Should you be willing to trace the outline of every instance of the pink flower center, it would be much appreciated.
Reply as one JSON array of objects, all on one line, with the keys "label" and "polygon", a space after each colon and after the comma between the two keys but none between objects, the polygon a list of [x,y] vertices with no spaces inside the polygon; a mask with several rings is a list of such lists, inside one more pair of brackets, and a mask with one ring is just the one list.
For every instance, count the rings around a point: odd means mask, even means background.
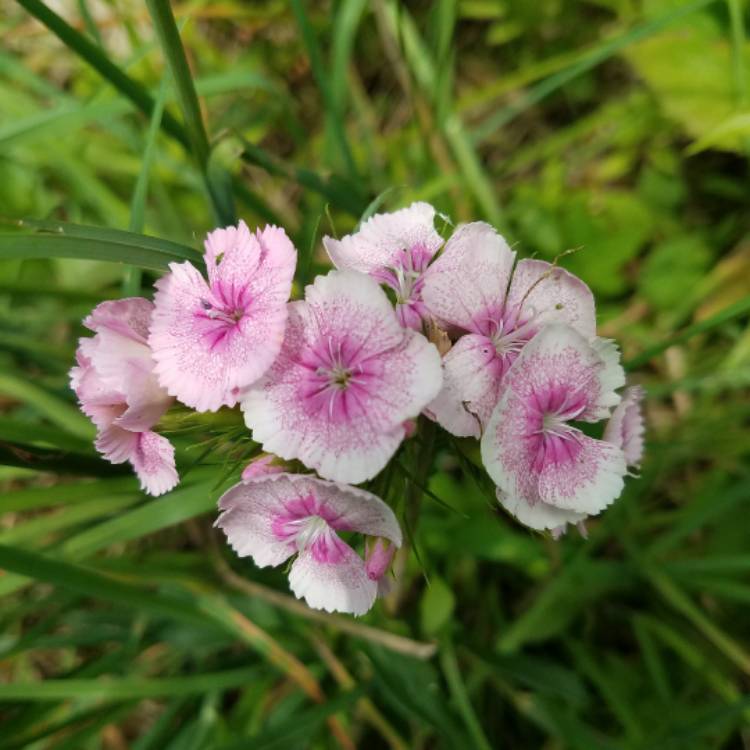
[{"label": "pink flower center", "polygon": [[475,321],[475,331],[484,337],[485,341],[482,350],[488,366],[492,367],[495,372],[497,378],[502,378],[512,365],[526,344],[537,332],[534,316],[527,321],[519,322],[518,311],[512,311],[505,315],[501,312],[488,312],[485,317]]},{"label": "pink flower center", "polygon": [[338,424],[353,419],[363,413],[371,384],[378,371],[376,361],[361,358],[361,345],[353,343],[345,336],[340,338],[330,335],[321,338],[319,342],[303,355],[300,362],[307,372],[301,384],[300,394],[308,415],[322,414],[326,419]]},{"label": "pink flower center", "polygon": [[423,275],[434,255],[425,246],[418,244],[411,247],[400,250],[395,257],[392,266],[373,271],[371,275],[381,283],[385,284],[393,289],[396,295],[396,307],[401,325],[418,328],[425,309],[421,299],[421,291],[424,284]]},{"label": "pink flower center", "polygon": [[583,392],[572,392],[562,387],[553,385],[543,390],[534,392],[527,411],[528,447],[532,456],[532,467],[535,472],[540,472],[549,464],[559,464],[575,461],[580,453],[582,432],[567,423],[581,415],[586,409],[586,400]]},{"label": "pink flower center", "polygon": [[347,525],[338,514],[311,494],[285,503],[283,511],[272,518],[272,531],[276,538],[293,546],[300,553],[308,549],[317,562],[335,564],[341,562],[346,555],[348,548],[336,533],[336,530],[347,530]]},{"label": "pink flower center", "polygon": [[196,313],[196,317],[201,321],[202,330],[210,348],[213,349],[225,342],[248,312],[251,301],[247,286],[237,286],[233,283],[228,283],[218,280],[211,284],[209,298],[201,298],[200,303],[201,309]]}]

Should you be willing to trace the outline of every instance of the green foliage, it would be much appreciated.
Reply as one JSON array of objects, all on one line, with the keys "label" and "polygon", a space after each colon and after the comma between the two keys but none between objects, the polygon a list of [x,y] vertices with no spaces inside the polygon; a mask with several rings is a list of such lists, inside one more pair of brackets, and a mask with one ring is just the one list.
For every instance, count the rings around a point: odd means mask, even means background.
[{"label": "green foliage", "polygon": [[[741,747],[750,721],[747,516],[750,479],[749,444],[750,318],[750,89],[747,3],[740,0],[442,1],[430,4],[353,0],[175,4],[147,2],[45,4],[42,0],[0,0],[0,528],[0,748],[34,750],[387,747],[404,749],[519,747],[632,750]],[[183,484],[165,498],[145,498],[127,469],[102,462],[91,447],[92,426],[77,410],[67,379],[83,317],[97,301],[144,289],[174,261],[199,260],[201,237],[219,220],[286,225],[300,251],[301,281],[326,267],[320,236],[347,232],[372,213],[417,199],[430,200],[456,223],[482,218],[498,224],[520,255],[553,259],[580,275],[597,292],[601,333],[619,339],[631,377],[648,390],[648,447],[642,473],[613,507],[590,523],[588,541],[573,533],[558,542],[527,531],[501,513],[472,443],[439,437],[433,476],[422,482],[418,439],[407,443],[391,476],[378,478],[399,510],[422,495],[419,522],[409,524],[410,553],[390,595],[361,621],[311,612],[287,595],[285,575],[235,558],[212,529],[217,498],[257,449],[233,413],[197,419],[170,412],[163,426],[175,443]]]}]

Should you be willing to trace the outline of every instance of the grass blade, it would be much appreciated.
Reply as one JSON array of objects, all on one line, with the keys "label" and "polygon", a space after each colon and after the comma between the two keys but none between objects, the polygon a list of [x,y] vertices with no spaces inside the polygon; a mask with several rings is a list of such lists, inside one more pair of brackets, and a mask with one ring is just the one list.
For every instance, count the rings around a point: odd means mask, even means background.
[{"label": "grass blade", "polygon": [[301,0],[291,0],[291,6],[301,33],[308,55],[314,78],[321,92],[328,115],[327,120],[335,138],[345,166],[350,178],[356,178],[357,170],[343,125],[343,118],[330,83],[329,75],[325,69],[319,44],[314,31]]},{"label": "grass blade", "polygon": [[48,679],[43,682],[0,684],[0,701],[49,701],[79,699],[110,701],[140,700],[147,698],[196,694],[217,691],[222,691],[243,686],[259,678],[261,671],[258,667],[247,667],[218,672],[190,675],[183,675],[173,678],[143,678],[135,677],[96,679]]},{"label": "grass blade", "polygon": [[171,8],[170,3],[164,0],[147,0],[147,5],[166,60],[172,74],[190,145],[195,159],[205,173],[210,149],[192,77]]},{"label": "grass blade", "polygon": [[194,249],[167,240],[118,230],[59,222],[23,220],[19,225],[37,231],[33,234],[19,233],[0,234],[0,260],[38,258],[81,258],[130,264],[156,271],[166,271],[169,263],[187,260],[200,265],[202,256]]},{"label": "grass blade", "polygon": [[[145,210],[147,198],[149,175],[155,151],[156,137],[159,131],[167,94],[167,79],[165,75],[160,86],[159,92],[149,125],[142,158],[141,169],[138,176],[131,201],[131,213],[129,225],[129,231],[142,234],[145,226]],[[141,285],[141,269],[133,266],[127,270],[123,286],[123,296],[136,296],[140,293]]]},{"label": "grass blade", "polygon": [[685,342],[697,335],[707,332],[745,314],[750,312],[750,295],[729,306],[713,316],[690,326],[664,341],[648,349],[642,353],[624,363],[625,370],[633,370],[639,368],[655,357],[671,347]]},{"label": "grass blade", "polygon": [[[90,65],[106,80],[135,104],[146,116],[151,116],[155,105],[154,99],[142,85],[125,73],[107,57],[104,51],[71,26],[61,17],[40,0],[18,0],[19,4],[35,17],[81,58]],[[166,113],[163,119],[163,128],[188,149],[191,144],[184,129],[172,115]]]}]

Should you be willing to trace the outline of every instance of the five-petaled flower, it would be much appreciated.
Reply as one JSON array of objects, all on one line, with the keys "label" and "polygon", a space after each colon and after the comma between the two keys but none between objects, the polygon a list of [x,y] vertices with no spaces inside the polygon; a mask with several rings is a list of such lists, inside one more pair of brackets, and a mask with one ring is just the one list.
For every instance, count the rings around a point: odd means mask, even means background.
[{"label": "five-petaled flower", "polygon": [[220,515],[215,524],[225,532],[229,543],[239,556],[251,556],[258,567],[277,566],[296,555],[289,572],[289,582],[293,593],[314,608],[363,615],[371,608],[378,594],[379,583],[390,563],[390,554],[383,545],[365,561],[339,534],[352,532],[388,540],[394,547],[401,547],[402,534],[392,509],[377,497],[361,489],[326,481],[311,476],[282,473],[258,478],[236,485],[225,493],[219,501]]},{"label": "five-petaled flower", "polygon": [[331,260],[338,269],[359,271],[370,275],[393,290],[396,298],[396,311],[402,326],[420,330],[427,312],[421,296],[425,273],[431,261],[444,242],[434,227],[435,209],[427,203],[417,202],[406,208],[390,213],[376,214],[363,223],[357,232],[338,240],[325,236],[323,242]]},{"label": "five-petaled flower", "polygon": [[357,484],[373,477],[388,463],[406,434],[405,421],[418,415],[440,390],[442,377],[439,353],[421,334],[401,326],[385,293],[371,277],[353,271],[332,271],[306,288],[305,300],[290,303],[286,334],[279,356],[262,380],[243,395],[241,404],[247,425],[265,450],[286,459],[298,459],[326,479]]},{"label": "five-petaled flower", "polygon": [[296,251],[283,229],[271,225],[252,233],[242,220],[238,226],[214,230],[206,239],[204,257],[207,269],[208,281],[190,262],[170,263],[170,272],[156,283],[155,308],[149,341],[155,361],[159,382],[171,395],[199,411],[215,411],[223,405],[235,406],[241,390],[259,379],[275,359],[282,342],[289,298],[296,262]]},{"label": "five-petaled flower", "polygon": [[568,523],[576,523],[603,510],[620,495],[626,470],[626,458],[621,448],[609,442],[590,437],[570,422],[597,422],[607,417],[620,400],[615,390],[626,382],[617,351],[610,341],[601,339],[590,342],[568,325],[554,324],[546,327],[525,347],[504,379],[500,400],[493,413],[481,442],[482,461],[497,486],[497,497],[501,504],[521,522],[535,529],[555,529]]},{"label": "five-petaled flower", "polygon": [[138,297],[100,303],[84,321],[84,325],[96,334],[92,337],[80,339],[76,354],[77,364],[70,371],[71,385],[78,397],[82,410],[97,427],[96,447],[111,463],[131,462],[143,490],[153,495],[160,495],[172,489],[178,481],[173,448],[169,441],[151,430],[171,405],[172,399],[156,380],[153,361],[147,340],[153,305],[150,301]]}]

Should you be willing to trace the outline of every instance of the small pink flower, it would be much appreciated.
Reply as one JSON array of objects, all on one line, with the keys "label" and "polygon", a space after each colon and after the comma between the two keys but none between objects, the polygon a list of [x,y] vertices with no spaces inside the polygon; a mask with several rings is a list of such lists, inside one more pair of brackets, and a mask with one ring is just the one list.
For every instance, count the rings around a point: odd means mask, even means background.
[{"label": "small pink flower", "polygon": [[81,339],[76,354],[77,364],[70,371],[71,385],[78,397],[82,410],[99,429],[95,446],[109,461],[116,464],[128,461],[133,465],[143,490],[155,496],[171,490],[179,482],[174,460],[174,450],[169,441],[151,430],[172,403],[171,397],[159,385],[153,372],[154,364],[147,340],[153,304],[142,297],[100,303],[84,321],[84,325],[95,333],[94,337]]},{"label": "small pink flower", "polygon": [[614,390],[624,385],[624,372],[619,364],[617,351],[609,341],[598,339],[591,343],[568,325],[554,324],[546,327],[525,347],[504,379],[500,400],[493,413],[481,442],[482,461],[497,486],[498,501],[519,520],[534,529],[551,529],[584,520],[587,516],[597,514],[617,498],[622,490],[626,469],[623,451],[611,443],[591,438],[569,422],[596,422],[607,416],[620,399]]},{"label": "small pink flower", "polygon": [[215,230],[207,236],[204,255],[208,276],[208,282],[190,262],[170,264],[170,272],[156,283],[155,310],[149,342],[153,351],[159,383],[171,394],[198,411],[215,411],[223,405],[234,406],[241,390],[259,379],[273,362],[281,346],[286,318],[286,303],[289,297],[296,263],[296,251],[282,228],[270,226],[252,233],[241,220],[238,226]]},{"label": "small pink flower", "polygon": [[270,454],[266,454],[254,459],[246,466],[241,475],[242,482],[273,474],[285,472],[284,466],[272,463],[276,460],[276,456]]},{"label": "small pink flower", "polygon": [[643,455],[645,426],[642,411],[642,401],[644,397],[644,391],[639,385],[625,389],[621,402],[615,409],[605,429],[603,439],[623,449],[627,466],[638,469]]},{"label": "small pink flower", "polygon": [[443,252],[424,274],[422,289],[423,304],[441,326],[461,336],[444,357],[444,388],[428,410],[443,427],[454,435],[479,437],[498,399],[502,380],[523,348],[545,324],[552,322],[567,323],[588,339],[595,335],[595,311],[593,294],[581,280],[564,270],[540,260],[521,260],[513,270],[515,254],[495,229],[482,221],[460,226],[449,239]]},{"label": "small pink flower", "polygon": [[297,458],[325,478],[343,482],[358,483],[374,477],[394,454],[405,435],[404,421],[415,417],[440,389],[442,377],[438,350],[419,333],[402,328],[386,295],[372,277],[349,271],[332,271],[307,287],[305,301],[290,302],[286,334],[280,354],[261,382],[247,391],[241,400],[246,423],[263,449],[288,460]]},{"label": "small pink flower", "polygon": [[374,537],[384,537],[397,547],[401,546],[402,534],[392,510],[381,500],[369,492],[303,475],[275,474],[236,485],[225,493],[219,501],[220,515],[215,525],[225,532],[229,543],[240,557],[251,556],[258,567],[277,566],[296,554],[289,573],[289,581],[293,593],[313,608],[363,615],[372,607],[378,592],[378,581],[370,576],[366,562],[340,537],[338,532],[355,532]]},{"label": "small pink flower", "polygon": [[340,270],[352,270],[371,275],[394,290],[396,295],[396,312],[402,326],[420,330],[426,312],[421,297],[424,271],[443,242],[434,227],[435,209],[427,203],[417,202],[406,208],[394,212],[374,215],[363,224],[356,233],[343,237],[340,241],[324,236],[323,243],[334,265]]}]

